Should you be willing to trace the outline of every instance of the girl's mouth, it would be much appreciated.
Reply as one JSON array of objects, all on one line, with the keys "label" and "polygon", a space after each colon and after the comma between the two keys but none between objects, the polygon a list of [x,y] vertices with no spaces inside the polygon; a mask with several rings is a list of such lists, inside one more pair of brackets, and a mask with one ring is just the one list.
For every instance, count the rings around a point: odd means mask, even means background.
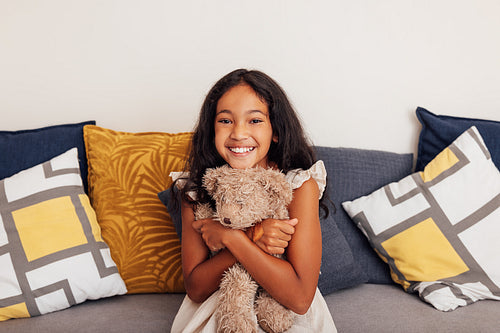
[{"label": "girl's mouth", "polygon": [[229,150],[234,153],[245,153],[253,151],[256,148],[254,147],[228,147]]}]

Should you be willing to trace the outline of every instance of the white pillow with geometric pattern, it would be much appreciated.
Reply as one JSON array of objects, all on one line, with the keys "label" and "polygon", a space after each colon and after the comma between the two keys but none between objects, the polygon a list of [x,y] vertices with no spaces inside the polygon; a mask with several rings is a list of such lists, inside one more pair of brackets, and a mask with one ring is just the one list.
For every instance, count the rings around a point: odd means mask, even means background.
[{"label": "white pillow with geometric pattern", "polygon": [[96,299],[126,293],[126,287],[110,255],[109,249],[101,237],[101,231],[88,198],[83,189],[78,162],[77,149],[73,148],[65,153],[43,163],[0,181],[0,321],[15,318],[36,316],[63,309],[90,299]]},{"label": "white pillow with geometric pattern", "polygon": [[423,171],[412,174],[397,182],[389,184],[369,195],[342,204],[347,213],[366,236],[378,255],[389,265],[393,280],[402,285],[407,292],[417,292],[421,298],[440,310],[447,311],[484,299],[500,300],[500,173],[491,160],[491,156],[479,132],[472,126],[430,162]]}]

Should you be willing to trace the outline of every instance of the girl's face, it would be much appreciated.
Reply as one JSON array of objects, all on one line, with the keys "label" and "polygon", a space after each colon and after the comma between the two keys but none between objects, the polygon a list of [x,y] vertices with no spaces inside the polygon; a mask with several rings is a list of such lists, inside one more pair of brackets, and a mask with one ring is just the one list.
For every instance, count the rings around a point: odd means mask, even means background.
[{"label": "girl's face", "polygon": [[219,100],[217,104],[215,123],[215,142],[216,148],[220,156],[233,168],[240,169],[249,168],[257,166],[268,167],[268,160],[267,156],[270,147],[271,141],[277,142],[277,138],[273,134],[273,130],[270,121],[268,107],[266,103],[261,100],[250,86],[244,84],[235,86],[227,91]]}]

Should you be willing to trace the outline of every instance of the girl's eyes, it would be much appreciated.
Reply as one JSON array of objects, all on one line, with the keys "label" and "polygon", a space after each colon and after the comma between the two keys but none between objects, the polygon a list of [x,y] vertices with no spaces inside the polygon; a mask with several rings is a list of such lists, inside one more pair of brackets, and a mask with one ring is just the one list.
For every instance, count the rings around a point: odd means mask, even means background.
[{"label": "girl's eyes", "polygon": [[[221,119],[217,120],[217,122],[223,124],[231,124],[232,122],[231,120],[227,119]],[[251,119],[250,122],[252,124],[256,124],[261,123],[264,121],[261,119]]]}]

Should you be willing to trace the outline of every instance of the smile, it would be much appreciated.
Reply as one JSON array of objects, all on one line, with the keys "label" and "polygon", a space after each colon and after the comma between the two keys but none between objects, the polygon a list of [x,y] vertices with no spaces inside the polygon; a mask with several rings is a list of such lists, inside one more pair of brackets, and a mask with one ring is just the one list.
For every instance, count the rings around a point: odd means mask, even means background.
[{"label": "smile", "polygon": [[256,148],[254,147],[228,147],[228,148],[231,152],[238,153],[245,153],[253,151]]}]

